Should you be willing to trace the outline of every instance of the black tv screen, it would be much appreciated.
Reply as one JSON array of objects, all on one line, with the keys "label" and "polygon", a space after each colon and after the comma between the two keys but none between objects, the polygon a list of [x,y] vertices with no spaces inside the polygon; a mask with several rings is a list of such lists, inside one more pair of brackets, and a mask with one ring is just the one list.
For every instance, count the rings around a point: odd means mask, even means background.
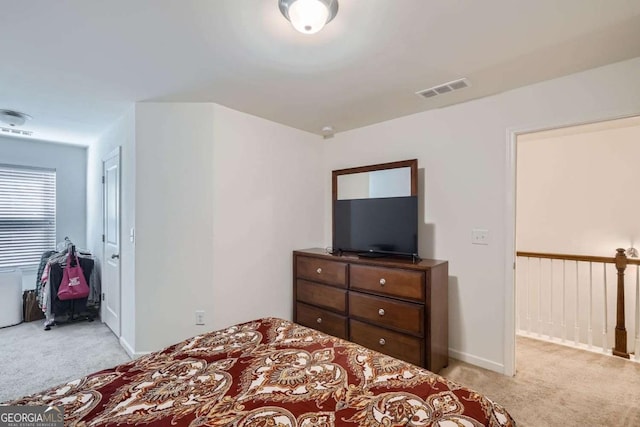
[{"label": "black tv screen", "polygon": [[333,249],[342,251],[359,252],[400,254],[411,255],[417,254],[417,243],[418,209],[417,196],[403,197],[342,200],[335,200],[334,211],[334,236]]}]

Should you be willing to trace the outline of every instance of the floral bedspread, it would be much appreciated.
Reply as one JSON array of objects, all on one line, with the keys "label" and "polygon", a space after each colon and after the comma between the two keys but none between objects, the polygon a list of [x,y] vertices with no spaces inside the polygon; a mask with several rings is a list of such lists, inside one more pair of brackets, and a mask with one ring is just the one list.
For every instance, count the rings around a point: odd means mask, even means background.
[{"label": "floral bedspread", "polygon": [[160,351],[118,366],[9,403],[33,405],[64,405],[66,425],[91,426],[141,425],[166,426],[263,426],[286,427],[335,426],[515,426],[514,421],[504,409],[483,396],[426,370],[354,344],[281,319],[265,318],[191,338]]}]

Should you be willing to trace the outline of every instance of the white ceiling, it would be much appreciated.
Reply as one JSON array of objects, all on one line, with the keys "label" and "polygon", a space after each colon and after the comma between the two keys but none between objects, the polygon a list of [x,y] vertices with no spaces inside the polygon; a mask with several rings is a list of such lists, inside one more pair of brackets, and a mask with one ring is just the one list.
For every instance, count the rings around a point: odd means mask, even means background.
[{"label": "white ceiling", "polygon": [[[135,101],[210,101],[320,135],[322,126],[332,125],[337,132],[488,95],[613,62],[640,56],[640,0],[341,0],[338,16],[317,35],[299,35],[280,14],[276,0],[23,0],[2,2],[0,13],[0,108],[19,110],[35,117],[23,129],[34,130],[33,138],[89,145]],[[462,77],[468,77],[474,86],[428,100],[417,97],[413,92]]]}]

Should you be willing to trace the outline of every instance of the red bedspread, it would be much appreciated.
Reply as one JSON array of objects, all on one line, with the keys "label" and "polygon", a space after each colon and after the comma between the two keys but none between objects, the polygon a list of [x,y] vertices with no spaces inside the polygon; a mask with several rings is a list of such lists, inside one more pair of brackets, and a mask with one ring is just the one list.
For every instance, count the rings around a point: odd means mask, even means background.
[{"label": "red bedspread", "polygon": [[421,368],[281,319],[266,318],[188,339],[164,350],[31,396],[16,400],[10,404],[49,405],[65,405],[65,425],[96,426],[116,425],[245,426],[322,426],[345,425],[378,426],[515,426],[514,422],[505,410],[483,396]]}]

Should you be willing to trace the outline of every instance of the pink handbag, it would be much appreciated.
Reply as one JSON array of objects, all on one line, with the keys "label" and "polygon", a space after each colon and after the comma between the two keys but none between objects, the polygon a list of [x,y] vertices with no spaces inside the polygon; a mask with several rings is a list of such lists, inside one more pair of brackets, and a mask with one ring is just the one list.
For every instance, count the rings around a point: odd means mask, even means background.
[{"label": "pink handbag", "polygon": [[[83,271],[79,263],[78,257],[72,252],[67,257],[67,264],[63,271],[63,275],[61,283],[59,287],[57,295],[60,300],[66,300],[79,299],[88,297],[90,291],[85,279]],[[75,264],[73,267],[70,263],[75,259]]]}]

